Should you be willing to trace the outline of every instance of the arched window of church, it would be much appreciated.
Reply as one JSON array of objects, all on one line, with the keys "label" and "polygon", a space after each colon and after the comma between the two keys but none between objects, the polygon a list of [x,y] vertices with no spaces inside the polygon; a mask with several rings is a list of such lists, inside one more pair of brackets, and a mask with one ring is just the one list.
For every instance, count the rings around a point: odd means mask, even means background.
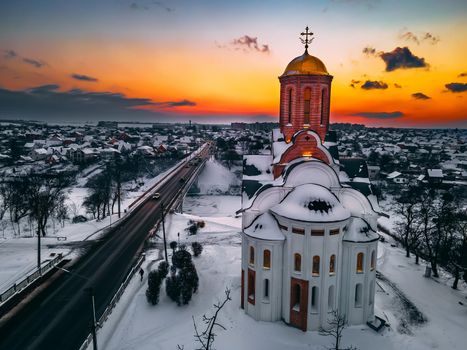
[{"label": "arched window of church", "polygon": [[263,266],[265,269],[269,269],[271,266],[271,254],[270,250],[265,249],[263,253]]},{"label": "arched window of church", "polygon": [[358,283],[355,288],[355,307],[361,307],[362,305],[362,284],[360,283]]},{"label": "arched window of church", "polygon": [[304,124],[309,125],[310,123],[310,112],[311,92],[311,88],[306,88],[304,92]]},{"label": "arched window of church", "polygon": [[332,311],[334,308],[334,285],[332,285],[329,287],[328,294],[328,311]]},{"label": "arched window of church", "polygon": [[294,270],[298,272],[302,271],[301,270],[301,255],[297,253],[295,253],[294,256]]},{"label": "arched window of church", "polygon": [[374,289],[374,281],[372,281],[370,282],[369,299],[369,304],[370,306],[373,305],[374,299],[375,290]]},{"label": "arched window of church", "polygon": [[252,266],[253,265],[255,260],[254,253],[255,253],[254,251],[254,247],[252,246],[250,246],[249,255],[249,262]]},{"label": "arched window of church", "polygon": [[264,298],[267,299],[269,298],[269,279],[265,279],[264,282]]},{"label": "arched window of church", "polygon": [[375,268],[376,262],[375,250],[373,250],[371,254],[371,265],[370,265],[372,272]]},{"label": "arched window of church", "polygon": [[292,121],[292,89],[289,89],[288,92],[288,112],[287,110],[288,118],[288,123],[290,124]]},{"label": "arched window of church", "polygon": [[321,115],[320,124],[323,125],[324,123],[325,104],[325,89],[322,89],[321,94]]},{"label": "arched window of church", "polygon": [[331,274],[335,274],[335,255],[333,255],[335,254],[331,255],[330,259],[329,272]]},{"label": "arched window of church", "polygon": [[356,272],[359,273],[363,273],[363,272],[364,254],[361,252],[357,254]]},{"label": "arched window of church", "polygon": [[293,310],[299,312],[300,310],[301,293],[301,289],[300,284],[299,285],[298,283],[294,285],[292,292],[293,293],[292,298],[293,302],[290,304],[293,305]]},{"label": "arched window of church", "polygon": [[312,272],[313,276],[319,276],[320,266],[320,257],[316,255],[316,256],[313,257]]},{"label": "arched window of church", "polygon": [[311,311],[316,313],[317,311],[318,313],[319,297],[319,291],[318,287],[314,286],[313,288],[312,286],[311,304]]}]

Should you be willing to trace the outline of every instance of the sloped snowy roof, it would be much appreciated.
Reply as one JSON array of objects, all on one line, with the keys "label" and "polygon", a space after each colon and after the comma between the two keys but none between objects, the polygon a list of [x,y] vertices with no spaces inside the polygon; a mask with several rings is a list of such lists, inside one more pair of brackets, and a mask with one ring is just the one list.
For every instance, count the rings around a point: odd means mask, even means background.
[{"label": "sloped snowy roof", "polygon": [[428,169],[427,172],[428,172],[428,176],[434,178],[442,178],[443,176],[443,174],[442,169]]},{"label": "sloped snowy roof", "polygon": [[326,188],[322,186],[313,184],[305,184],[296,187],[278,204],[271,208],[271,212],[275,213],[281,216],[294,220],[312,222],[328,222],[341,221],[350,217],[350,211],[343,207],[335,195]]},{"label": "sloped snowy roof", "polygon": [[284,240],[285,237],[279,228],[278,224],[275,218],[268,212],[267,212],[260,215],[253,221],[251,225],[244,229],[244,233],[251,237],[266,240]]},{"label": "sloped snowy roof", "polygon": [[368,242],[376,240],[380,237],[375,231],[371,229],[370,225],[364,220],[360,218],[356,217],[352,217],[351,221],[344,235],[343,239],[344,241],[359,242]]}]

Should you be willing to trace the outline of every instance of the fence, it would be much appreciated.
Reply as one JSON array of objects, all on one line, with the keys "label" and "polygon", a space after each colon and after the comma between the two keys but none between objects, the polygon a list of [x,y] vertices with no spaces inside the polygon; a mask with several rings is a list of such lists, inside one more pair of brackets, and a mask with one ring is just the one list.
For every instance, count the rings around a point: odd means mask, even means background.
[{"label": "fence", "polygon": [[47,272],[53,267],[60,262],[63,258],[62,254],[58,254],[55,258],[49,261],[43,266],[39,269],[37,269],[32,272],[19,281],[15,283],[9,288],[0,294],[0,305],[8,300],[13,296],[23,290],[32,283],[39,279],[43,274]]}]

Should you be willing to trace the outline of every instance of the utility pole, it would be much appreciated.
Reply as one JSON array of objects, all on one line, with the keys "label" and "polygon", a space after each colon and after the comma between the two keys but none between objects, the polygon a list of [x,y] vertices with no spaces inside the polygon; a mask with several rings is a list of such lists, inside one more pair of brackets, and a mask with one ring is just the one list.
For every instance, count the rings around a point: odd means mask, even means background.
[{"label": "utility pole", "polygon": [[117,182],[118,208],[118,217],[120,220],[121,216],[121,178],[120,161],[120,157],[118,157],[117,160],[117,165],[115,171],[116,169],[117,175]]},{"label": "utility pole", "polygon": [[[37,248],[38,252],[37,257],[37,268],[39,272],[39,275],[42,276],[41,265],[41,233],[38,227],[37,235],[38,237],[37,244],[38,244]],[[39,223],[38,226],[39,227]]]},{"label": "utility pole", "polygon": [[96,322],[95,303],[94,292],[92,287],[91,287],[86,290],[90,293],[92,312],[92,323],[91,330],[93,341],[93,350],[98,350],[97,340],[96,329]]},{"label": "utility pole", "polygon": [[165,259],[168,264],[167,246],[166,240],[165,225],[165,218],[164,205],[165,204],[161,203],[161,207],[162,223],[163,236],[164,244]]}]

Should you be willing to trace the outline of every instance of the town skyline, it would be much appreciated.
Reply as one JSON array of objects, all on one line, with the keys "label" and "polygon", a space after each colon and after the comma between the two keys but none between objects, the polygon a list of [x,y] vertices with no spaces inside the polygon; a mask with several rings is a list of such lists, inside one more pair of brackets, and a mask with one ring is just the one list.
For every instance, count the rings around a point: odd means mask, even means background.
[{"label": "town skyline", "polygon": [[331,122],[359,123],[371,126],[433,128],[442,127],[467,127],[465,112],[466,70],[462,60],[467,50],[465,42],[467,5],[463,1],[421,2],[356,1],[326,1],[283,3],[240,2],[231,4],[203,1],[195,4],[184,1],[103,1],[96,5],[91,2],[69,3],[50,1],[39,4],[27,1],[1,4],[0,47],[0,119],[33,119],[53,122],[62,121],[131,120],[149,122],[186,121],[227,124],[233,121],[278,121],[279,84],[278,79],[288,62],[305,51],[298,37],[307,24],[315,35],[308,52],[323,61],[333,78]]}]

